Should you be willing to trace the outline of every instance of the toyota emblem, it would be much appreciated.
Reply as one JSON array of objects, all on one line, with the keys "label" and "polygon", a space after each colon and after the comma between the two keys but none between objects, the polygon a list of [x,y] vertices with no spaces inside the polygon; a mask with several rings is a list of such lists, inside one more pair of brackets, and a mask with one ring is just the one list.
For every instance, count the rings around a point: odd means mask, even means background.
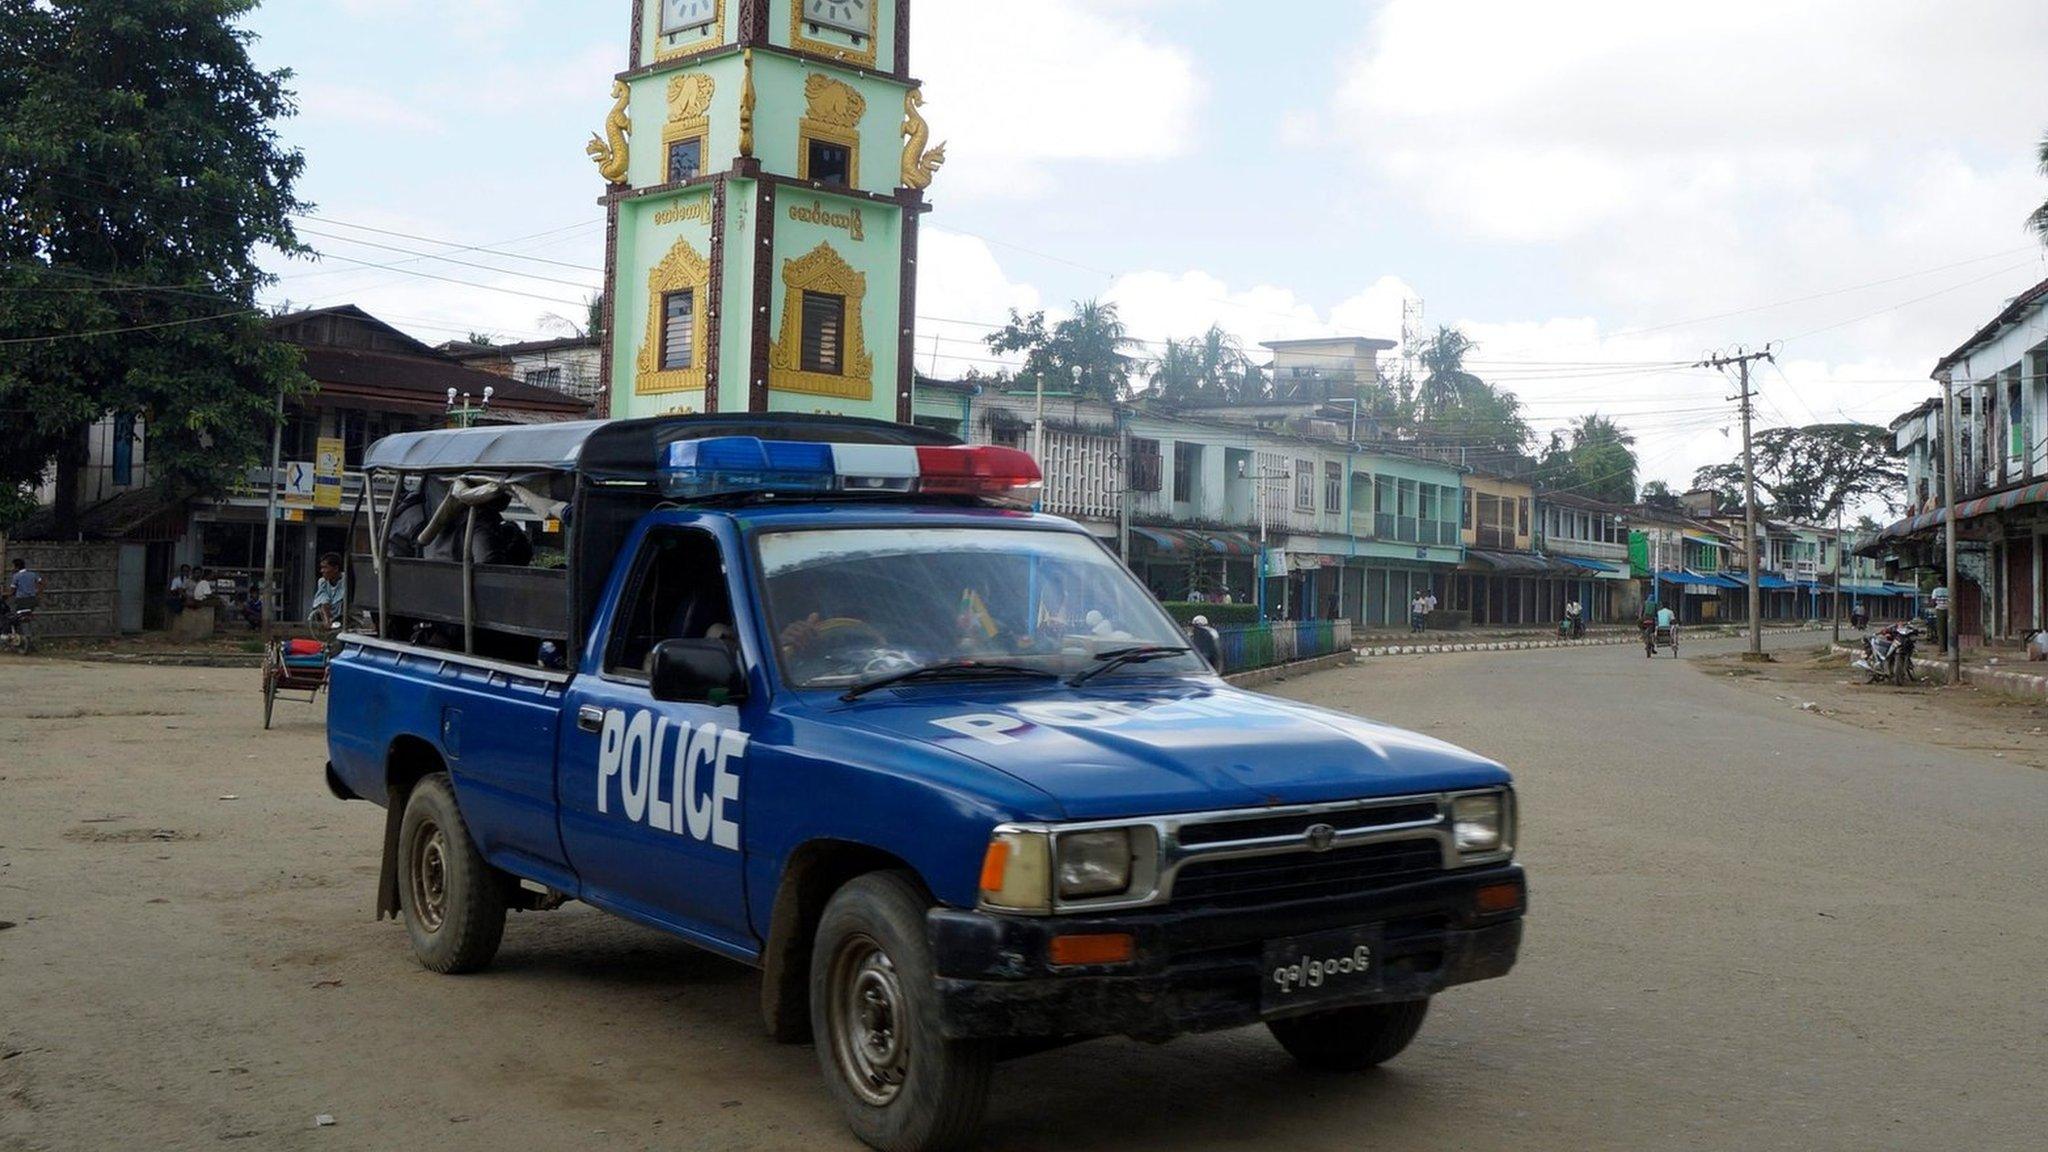
[{"label": "toyota emblem", "polygon": [[1306,844],[1311,851],[1319,853],[1329,851],[1333,846],[1337,829],[1326,823],[1317,823],[1309,827],[1305,833]]}]

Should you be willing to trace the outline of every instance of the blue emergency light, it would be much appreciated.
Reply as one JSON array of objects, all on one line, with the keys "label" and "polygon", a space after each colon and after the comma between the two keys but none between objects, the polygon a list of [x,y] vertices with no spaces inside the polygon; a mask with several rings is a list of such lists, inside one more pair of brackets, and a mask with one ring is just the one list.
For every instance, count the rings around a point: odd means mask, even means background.
[{"label": "blue emergency light", "polygon": [[998,446],[936,446],[866,445],[764,440],[755,437],[735,436],[676,442],[668,445],[661,475],[664,494],[675,499],[697,499],[741,493],[825,493],[964,495],[1001,499],[1041,485],[1042,477],[1036,462],[1022,451]]}]

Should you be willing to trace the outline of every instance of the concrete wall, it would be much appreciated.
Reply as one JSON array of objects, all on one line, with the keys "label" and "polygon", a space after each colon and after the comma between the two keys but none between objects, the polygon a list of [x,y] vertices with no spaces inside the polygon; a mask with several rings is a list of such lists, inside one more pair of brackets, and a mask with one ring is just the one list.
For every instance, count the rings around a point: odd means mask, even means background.
[{"label": "concrete wall", "polygon": [[45,590],[37,609],[35,635],[46,638],[115,636],[120,630],[119,562],[121,546],[108,543],[59,543],[8,541],[0,544],[0,572],[11,573],[16,556],[27,561],[28,567],[45,577]]}]

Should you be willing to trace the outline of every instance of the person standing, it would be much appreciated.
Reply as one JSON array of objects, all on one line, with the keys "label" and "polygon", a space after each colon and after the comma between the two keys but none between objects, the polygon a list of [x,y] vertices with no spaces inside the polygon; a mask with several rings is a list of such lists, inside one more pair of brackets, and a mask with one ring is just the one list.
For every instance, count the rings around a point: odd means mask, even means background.
[{"label": "person standing", "polygon": [[1425,622],[1425,599],[1421,593],[1417,593],[1412,599],[1409,605],[1411,633],[1419,633],[1424,630]]},{"label": "person standing", "polygon": [[1946,653],[1950,650],[1950,630],[1951,622],[1950,599],[1950,589],[1945,584],[1934,587],[1931,596],[1937,645],[1939,651]]}]

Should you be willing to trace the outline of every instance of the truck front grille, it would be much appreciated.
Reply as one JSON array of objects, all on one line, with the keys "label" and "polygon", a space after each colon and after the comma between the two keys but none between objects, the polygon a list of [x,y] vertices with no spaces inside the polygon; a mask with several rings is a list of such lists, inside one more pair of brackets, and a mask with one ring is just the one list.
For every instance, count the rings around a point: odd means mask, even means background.
[{"label": "truck front grille", "polygon": [[1260,857],[1190,861],[1182,866],[1174,882],[1172,898],[1174,905],[1233,908],[1365,892],[1439,875],[1443,870],[1440,848],[1434,838],[1384,842],[1320,853],[1303,852]]},{"label": "truck front grille", "polygon": [[1182,845],[1201,845],[1243,840],[1302,835],[1313,825],[1326,824],[1339,831],[1346,831],[1436,820],[1441,812],[1435,799],[1330,811],[1298,812],[1269,816],[1252,816],[1236,819],[1189,822],[1180,827],[1178,837]]}]

